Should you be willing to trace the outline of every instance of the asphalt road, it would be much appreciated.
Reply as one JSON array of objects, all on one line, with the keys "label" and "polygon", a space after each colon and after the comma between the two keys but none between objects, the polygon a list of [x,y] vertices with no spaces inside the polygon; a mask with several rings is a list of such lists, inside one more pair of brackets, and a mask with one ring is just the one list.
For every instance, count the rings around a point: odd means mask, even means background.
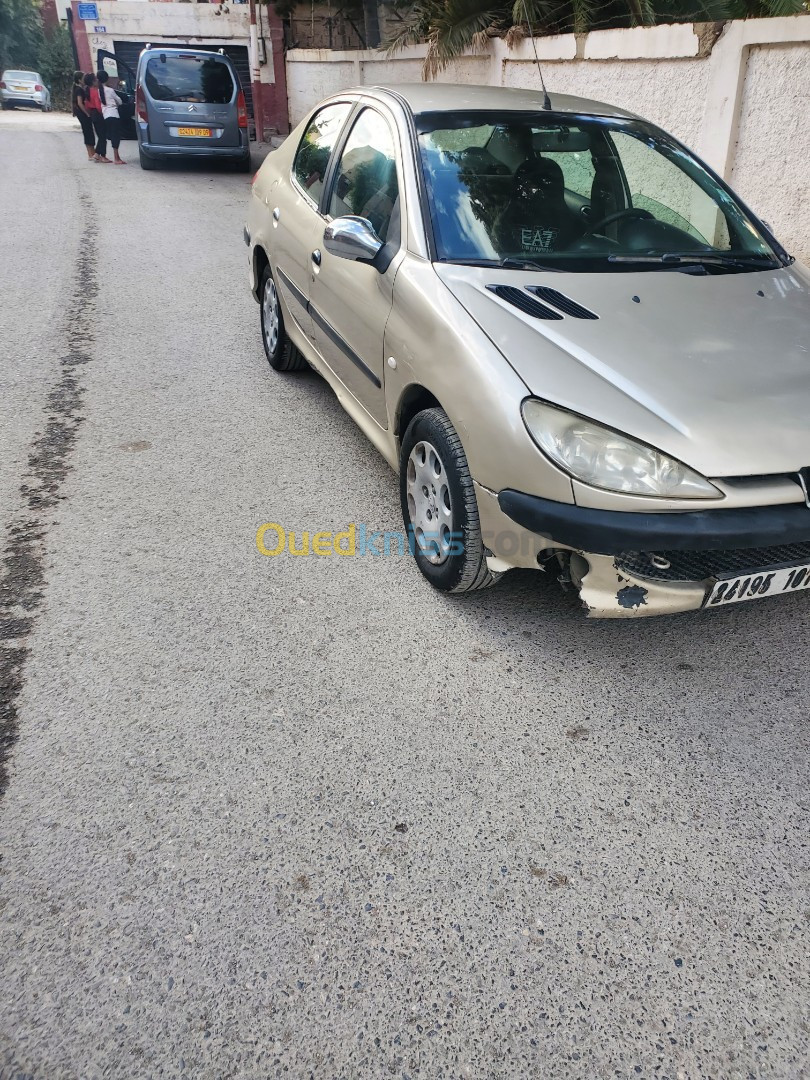
[{"label": "asphalt road", "polygon": [[627,623],[585,622],[574,599],[540,574],[511,573],[491,592],[457,600],[433,594],[406,557],[261,557],[253,544],[257,526],[269,520],[297,530],[399,527],[396,479],[315,375],[278,376],[264,362],[241,234],[250,178],[218,170],[140,172],[130,143],[126,169],[88,164],[72,120],[24,113],[0,118],[0,494],[5,552],[0,593],[8,784],[1,802],[0,1075],[4,1078],[226,1078],[646,1078],[742,1080],[810,1077],[810,786],[808,780],[810,601],[807,594],[695,616]]}]

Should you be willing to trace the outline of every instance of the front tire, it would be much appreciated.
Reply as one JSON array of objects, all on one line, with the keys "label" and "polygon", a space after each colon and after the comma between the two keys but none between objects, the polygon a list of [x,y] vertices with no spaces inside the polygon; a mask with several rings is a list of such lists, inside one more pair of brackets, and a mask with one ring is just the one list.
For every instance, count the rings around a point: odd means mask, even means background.
[{"label": "front tire", "polygon": [[404,525],[412,539],[412,548],[417,565],[430,584],[442,592],[465,593],[489,587],[501,577],[488,569],[473,482],[461,441],[445,412],[437,407],[420,412],[409,424],[402,442],[400,456],[400,491]]},{"label": "front tire", "polygon": [[262,275],[260,286],[260,306],[262,337],[265,353],[270,366],[276,371],[285,372],[304,370],[308,365],[299,351],[287,337],[279,299],[275,284],[269,265],[265,265]]}]

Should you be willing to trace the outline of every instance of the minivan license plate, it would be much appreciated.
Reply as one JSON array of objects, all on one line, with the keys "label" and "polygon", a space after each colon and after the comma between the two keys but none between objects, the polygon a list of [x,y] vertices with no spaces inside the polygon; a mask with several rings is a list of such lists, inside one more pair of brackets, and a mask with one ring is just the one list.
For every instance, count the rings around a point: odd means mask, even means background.
[{"label": "minivan license plate", "polygon": [[795,592],[810,588],[810,563],[781,569],[756,571],[737,577],[723,579],[717,582],[705,603],[705,607],[714,607],[787,593]]},{"label": "minivan license plate", "polygon": [[211,128],[187,127],[178,127],[178,135],[188,137],[211,137]]}]

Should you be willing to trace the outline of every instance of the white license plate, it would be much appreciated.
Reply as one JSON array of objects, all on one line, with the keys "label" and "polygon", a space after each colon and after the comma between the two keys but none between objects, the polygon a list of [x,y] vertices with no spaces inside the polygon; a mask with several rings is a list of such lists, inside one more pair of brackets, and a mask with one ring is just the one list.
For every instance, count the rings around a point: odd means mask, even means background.
[{"label": "white license plate", "polygon": [[810,563],[778,569],[754,571],[738,577],[721,579],[717,582],[705,603],[704,607],[714,607],[788,593],[795,592],[810,588]]}]

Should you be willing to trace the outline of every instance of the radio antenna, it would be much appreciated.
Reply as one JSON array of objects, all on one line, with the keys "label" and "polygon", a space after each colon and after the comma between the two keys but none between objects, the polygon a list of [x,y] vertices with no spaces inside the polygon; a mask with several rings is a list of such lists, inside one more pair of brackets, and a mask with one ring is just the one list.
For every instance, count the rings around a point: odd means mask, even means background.
[{"label": "radio antenna", "polygon": [[539,74],[544,97],[543,109],[547,111],[551,111],[552,107],[549,95],[546,89],[544,81],[532,25],[527,4],[527,0],[522,0],[533,48],[535,60]]}]

